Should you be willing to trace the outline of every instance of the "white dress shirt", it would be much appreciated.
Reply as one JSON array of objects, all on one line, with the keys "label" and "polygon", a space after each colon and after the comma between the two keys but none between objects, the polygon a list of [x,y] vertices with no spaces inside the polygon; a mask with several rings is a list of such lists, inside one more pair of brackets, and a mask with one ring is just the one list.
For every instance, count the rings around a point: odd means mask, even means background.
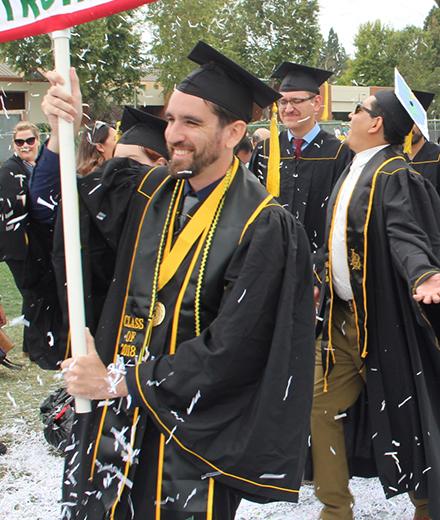
[{"label": "white dress shirt", "polygon": [[347,252],[346,235],[348,207],[353,191],[366,164],[373,156],[388,145],[382,145],[362,151],[356,154],[350,167],[349,172],[340,189],[339,198],[335,211],[334,223],[331,249],[332,273],[333,286],[339,298],[347,301],[353,299],[353,294],[350,282],[350,278]]}]

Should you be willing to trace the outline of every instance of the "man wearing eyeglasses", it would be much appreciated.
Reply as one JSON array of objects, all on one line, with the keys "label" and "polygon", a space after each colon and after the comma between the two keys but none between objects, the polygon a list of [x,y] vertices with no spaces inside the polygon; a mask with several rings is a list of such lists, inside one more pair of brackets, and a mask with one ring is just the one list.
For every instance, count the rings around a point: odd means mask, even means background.
[{"label": "man wearing eyeglasses", "polygon": [[403,106],[393,91],[380,91],[357,106],[350,115],[351,122],[347,142],[356,155],[351,165],[340,178],[329,200],[326,227],[327,262],[323,273],[322,302],[325,309],[322,345],[317,343],[314,401],[311,420],[314,491],[324,506],[320,518],[324,520],[353,520],[353,498],[349,489],[349,476],[379,477],[387,498],[408,492],[416,508],[414,520],[440,519],[440,462],[438,456],[440,441],[440,416],[438,402],[440,390],[440,241],[440,200],[432,185],[408,166],[401,147],[413,124],[410,106]]},{"label": "man wearing eyeglasses", "polygon": [[[304,224],[311,246],[312,253],[316,253],[323,243],[325,216],[328,198],[335,183],[341,173],[350,161],[352,156],[350,150],[335,137],[322,129],[317,122],[317,116],[323,102],[320,92],[320,86],[333,74],[328,71],[288,62],[284,62],[273,72],[272,77],[281,80],[279,91],[282,97],[278,102],[279,117],[286,129],[279,134],[280,150],[280,170],[279,191],[278,201]],[[268,187],[268,165],[270,153],[270,140],[268,139],[257,146],[250,164],[250,168],[263,184]]]}]

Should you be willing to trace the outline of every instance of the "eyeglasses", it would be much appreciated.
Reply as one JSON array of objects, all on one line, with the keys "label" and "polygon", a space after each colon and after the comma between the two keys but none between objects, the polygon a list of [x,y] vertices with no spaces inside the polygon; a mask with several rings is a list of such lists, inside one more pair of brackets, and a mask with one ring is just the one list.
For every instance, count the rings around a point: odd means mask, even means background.
[{"label": "eyeglasses", "polygon": [[293,107],[302,103],[306,101],[308,101],[316,97],[316,93],[310,96],[305,98],[299,98],[295,97],[290,99],[284,98],[279,99],[278,102],[279,107],[284,109],[285,107],[286,109],[289,104],[292,108]]},{"label": "eyeglasses", "polygon": [[364,111],[370,115],[372,117],[379,117],[374,111],[366,107],[362,104],[358,103],[353,111],[354,114],[358,114],[359,112]]},{"label": "eyeglasses", "polygon": [[19,147],[23,147],[25,143],[30,146],[34,145],[36,141],[36,137],[28,137],[30,138],[22,139],[14,139],[14,143]]}]

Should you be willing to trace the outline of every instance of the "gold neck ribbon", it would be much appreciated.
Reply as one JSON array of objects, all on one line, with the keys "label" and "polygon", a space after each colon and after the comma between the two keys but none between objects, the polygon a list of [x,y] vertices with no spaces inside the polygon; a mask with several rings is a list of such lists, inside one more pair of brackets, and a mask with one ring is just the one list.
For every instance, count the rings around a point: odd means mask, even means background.
[{"label": "gold neck ribbon", "polygon": [[[172,247],[166,247],[160,269],[158,285],[158,292],[171,280],[187,255],[204,230],[210,226],[215,215],[217,209],[225,192],[226,182],[232,183],[239,166],[239,161],[236,157],[231,167],[231,172],[230,176],[226,175],[222,180],[205,200],[182,230]],[[167,244],[171,244],[171,237],[174,231],[173,226],[170,225],[168,232]],[[175,219],[176,218],[172,218],[172,223]]]}]

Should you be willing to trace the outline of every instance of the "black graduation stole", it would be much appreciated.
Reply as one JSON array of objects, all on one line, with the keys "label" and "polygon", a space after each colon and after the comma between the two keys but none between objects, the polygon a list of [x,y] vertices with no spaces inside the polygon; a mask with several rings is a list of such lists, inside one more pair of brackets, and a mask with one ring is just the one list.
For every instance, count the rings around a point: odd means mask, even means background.
[{"label": "black graduation stole", "polygon": [[[139,227],[134,248],[119,332],[114,355],[135,358],[137,364],[146,359],[152,333],[155,327],[162,322],[168,310],[160,300],[160,292],[174,276],[189,253],[195,248],[194,258],[198,257],[227,191],[234,178],[240,163],[236,159],[230,171],[203,202],[197,206],[190,219],[173,242],[173,236],[183,191],[183,180],[175,182],[169,177],[150,195],[143,185],[137,190],[149,198]],[[169,353],[174,353],[176,345],[176,334],[173,328]],[[161,229],[161,234],[152,233],[151,229]],[[149,221],[164,224],[153,226],[148,225]]]},{"label": "black graduation stole", "polygon": [[[391,147],[379,152],[365,165],[353,192],[349,203],[346,226],[347,248],[347,258],[349,266],[350,282],[353,293],[353,302],[358,339],[358,347],[362,358],[367,358],[368,352],[367,274],[368,240],[368,228],[371,216],[378,177],[382,174],[391,174],[407,166],[402,155],[396,155]],[[328,259],[326,263],[326,281],[328,286],[329,296],[326,313],[327,319],[324,325],[323,340],[323,365],[325,369],[324,374],[325,380],[335,361],[334,352],[332,344],[332,324],[334,300],[335,295],[332,277],[331,246],[336,210],[342,185],[349,172],[349,168],[347,168],[336,185],[329,202],[327,217],[327,242],[329,250]]]}]

